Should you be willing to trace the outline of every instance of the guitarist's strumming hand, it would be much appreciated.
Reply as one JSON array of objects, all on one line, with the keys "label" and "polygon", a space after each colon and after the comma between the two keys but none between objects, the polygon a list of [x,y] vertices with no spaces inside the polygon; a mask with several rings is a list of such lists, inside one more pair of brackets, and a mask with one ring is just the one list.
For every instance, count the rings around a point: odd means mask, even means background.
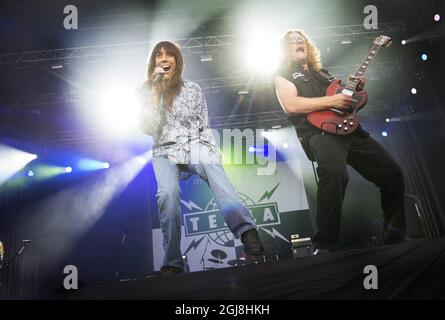
[{"label": "guitarist's strumming hand", "polygon": [[330,100],[330,102],[328,108],[332,108],[333,107],[339,109],[349,109],[353,103],[357,103],[357,100],[356,100],[349,96],[341,93],[339,93],[332,96],[329,96]]},{"label": "guitarist's strumming hand", "polygon": [[353,81],[357,79],[359,80],[359,82],[357,86],[357,91],[362,91],[365,85],[366,81],[366,79],[362,76],[356,77],[358,76],[353,75],[349,75],[348,80],[349,81]]}]

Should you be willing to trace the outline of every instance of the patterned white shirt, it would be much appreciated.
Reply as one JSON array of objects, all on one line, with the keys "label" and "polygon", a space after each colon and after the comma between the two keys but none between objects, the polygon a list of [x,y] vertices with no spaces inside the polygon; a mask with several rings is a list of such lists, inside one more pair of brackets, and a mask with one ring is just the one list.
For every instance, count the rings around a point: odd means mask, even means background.
[{"label": "patterned white shirt", "polygon": [[210,149],[212,161],[221,163],[221,155],[209,126],[207,105],[199,84],[184,79],[180,91],[173,100],[172,111],[167,111],[163,104],[155,109],[152,105],[151,98],[151,92],[141,87],[138,91],[138,95],[142,105],[140,124],[141,130],[145,133],[152,136],[154,140],[153,157],[157,157],[164,156],[170,159],[174,164],[186,164],[190,163],[190,149],[193,144],[200,143],[207,145]]}]

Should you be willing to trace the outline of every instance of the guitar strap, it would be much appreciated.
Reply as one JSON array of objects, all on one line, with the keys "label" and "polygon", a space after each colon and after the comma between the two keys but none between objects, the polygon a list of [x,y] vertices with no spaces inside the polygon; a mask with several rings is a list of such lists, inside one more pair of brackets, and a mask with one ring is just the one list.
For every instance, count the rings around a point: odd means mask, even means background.
[{"label": "guitar strap", "polygon": [[336,78],[332,76],[325,72],[321,70],[318,73],[324,78],[330,82],[331,82]]}]

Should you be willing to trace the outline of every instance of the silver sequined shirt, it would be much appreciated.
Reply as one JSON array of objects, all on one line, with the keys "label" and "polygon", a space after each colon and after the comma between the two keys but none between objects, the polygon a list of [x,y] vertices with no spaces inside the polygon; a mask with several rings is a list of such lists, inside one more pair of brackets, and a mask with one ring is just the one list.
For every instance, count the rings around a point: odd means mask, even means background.
[{"label": "silver sequined shirt", "polygon": [[210,147],[211,157],[216,163],[221,163],[221,155],[209,126],[208,113],[205,98],[198,84],[187,80],[184,80],[180,91],[174,99],[172,110],[168,111],[162,105],[155,109],[151,104],[151,94],[149,90],[141,88],[137,91],[142,108],[140,122],[140,127],[143,132],[152,136],[154,140],[153,157],[157,157],[164,156],[170,159],[174,164],[185,164],[190,163],[190,148],[193,144],[200,143],[204,144]]}]

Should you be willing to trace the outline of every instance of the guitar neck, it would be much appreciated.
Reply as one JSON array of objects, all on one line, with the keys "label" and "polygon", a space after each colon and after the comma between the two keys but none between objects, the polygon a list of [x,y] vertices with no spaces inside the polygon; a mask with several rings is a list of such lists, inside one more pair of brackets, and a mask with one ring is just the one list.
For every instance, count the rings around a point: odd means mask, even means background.
[{"label": "guitar neck", "polygon": [[[374,44],[361,64],[354,75],[357,77],[363,77],[366,70],[369,65],[375,57],[382,46],[378,44]],[[360,80],[356,79],[357,80],[351,80],[347,82],[346,87],[351,90],[355,90]]]}]

